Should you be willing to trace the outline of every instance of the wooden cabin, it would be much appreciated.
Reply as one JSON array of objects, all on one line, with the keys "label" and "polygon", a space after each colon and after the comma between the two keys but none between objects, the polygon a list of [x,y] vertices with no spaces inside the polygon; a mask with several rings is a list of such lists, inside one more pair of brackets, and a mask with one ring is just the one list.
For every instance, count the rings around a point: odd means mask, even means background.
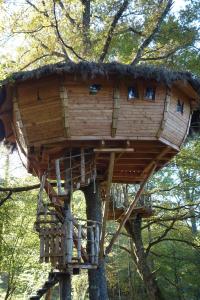
[{"label": "wooden cabin", "polygon": [[[70,152],[74,157],[83,150],[91,155],[85,157],[85,174],[89,173],[89,168],[95,164],[98,179],[104,182],[107,172],[110,152],[115,150],[116,154],[112,181],[119,183],[138,183],[142,181],[155,160],[157,164],[156,170],[160,169],[176,155],[187,136],[190,126],[192,112],[199,107],[198,81],[189,73],[171,72],[165,69],[148,66],[141,66],[135,67],[123,65],[116,63],[106,64],[82,63],[77,64],[73,63],[49,65],[35,70],[13,74],[12,78],[7,79],[2,85],[0,96],[0,138],[13,145],[16,141],[20,151],[26,159],[28,171],[39,176],[51,166],[50,178],[54,179],[56,172],[54,166],[55,160],[64,156]],[[78,160],[74,158],[74,163],[78,164]]]}]

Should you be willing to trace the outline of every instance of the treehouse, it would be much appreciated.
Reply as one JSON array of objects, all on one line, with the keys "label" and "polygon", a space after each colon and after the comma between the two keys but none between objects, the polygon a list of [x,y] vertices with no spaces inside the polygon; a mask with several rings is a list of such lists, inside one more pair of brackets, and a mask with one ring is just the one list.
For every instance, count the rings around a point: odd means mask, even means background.
[{"label": "treehouse", "polygon": [[[108,64],[81,63],[77,64],[70,63],[46,66],[32,71],[18,73],[14,75],[2,85],[0,101],[0,120],[1,136],[8,142],[17,144],[26,159],[28,171],[41,176],[49,166],[54,164],[55,160],[64,156],[71,151],[71,155],[77,155],[85,150],[85,167],[86,181],[91,178],[91,165],[95,166],[98,180],[106,181],[109,157],[113,150],[116,154],[112,182],[123,183],[138,183],[143,181],[152,164],[156,161],[156,170],[162,168],[179,150],[189,131],[192,112],[198,107],[199,97],[197,90],[197,81],[188,73],[170,72],[166,70],[152,67],[134,67],[122,65],[116,63]],[[79,180],[75,180],[80,172],[77,166],[74,170],[74,184],[79,185]],[[56,170],[52,167],[49,175],[51,179],[56,179]],[[78,159],[74,159],[78,165]]]},{"label": "treehouse", "polygon": [[[143,191],[145,183],[152,174],[166,165],[179,151],[189,132],[193,110],[198,110],[200,98],[200,82],[189,73],[172,72],[165,69],[148,66],[133,67],[116,63],[100,64],[83,62],[78,64],[72,63],[61,63],[45,66],[32,71],[16,73],[2,83],[0,94],[0,139],[6,143],[17,147],[21,157],[29,172],[39,177],[41,184],[38,200],[37,220],[35,225],[40,237],[40,262],[46,262],[51,261],[53,267],[63,271],[71,265],[73,270],[81,268],[96,268],[98,264],[98,259],[109,252],[122,227],[131,216],[139,213],[144,217],[151,216],[151,210],[143,208],[135,207]],[[103,220],[78,220],[72,214],[70,207],[72,190],[81,189],[93,183],[94,194],[97,182],[101,184],[102,199],[104,204]],[[141,184],[134,200],[126,211],[120,208],[113,213],[110,208],[110,187],[112,183],[122,183]],[[107,220],[114,219],[115,214],[120,224],[108,247],[104,250],[104,244]],[[48,205],[43,199],[44,189],[48,195],[49,199]]]}]

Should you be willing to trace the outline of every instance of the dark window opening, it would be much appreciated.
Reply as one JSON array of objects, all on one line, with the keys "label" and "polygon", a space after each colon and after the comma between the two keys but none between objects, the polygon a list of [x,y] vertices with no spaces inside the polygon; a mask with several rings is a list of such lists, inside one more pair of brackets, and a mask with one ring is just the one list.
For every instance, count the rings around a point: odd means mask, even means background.
[{"label": "dark window opening", "polygon": [[133,99],[139,98],[139,96],[138,91],[136,87],[128,87],[128,100]]},{"label": "dark window opening", "polygon": [[177,104],[176,111],[181,113],[182,115],[184,111],[184,102],[183,102],[179,100],[178,99]]},{"label": "dark window opening", "polygon": [[94,84],[90,86],[89,89],[91,95],[95,95],[96,94],[101,90],[102,86],[99,84]]},{"label": "dark window opening", "polygon": [[155,89],[151,87],[147,87],[146,90],[145,95],[145,99],[150,100],[155,100]]}]

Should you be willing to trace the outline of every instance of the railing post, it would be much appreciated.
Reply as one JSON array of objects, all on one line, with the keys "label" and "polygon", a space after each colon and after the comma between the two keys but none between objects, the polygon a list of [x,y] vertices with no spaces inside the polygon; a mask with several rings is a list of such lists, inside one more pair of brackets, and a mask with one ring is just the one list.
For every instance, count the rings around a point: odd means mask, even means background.
[{"label": "railing post", "polygon": [[94,263],[97,264],[98,264],[99,252],[99,242],[100,238],[99,225],[97,222],[95,225],[95,256]]},{"label": "railing post", "polygon": [[57,160],[56,158],[55,163],[56,177],[57,181],[58,195],[62,195],[63,194],[62,191],[61,174],[60,173],[60,162],[58,158]]},{"label": "railing post", "polygon": [[78,233],[77,248],[77,255],[79,262],[81,259],[81,245],[82,231],[82,227],[79,223],[78,228]]},{"label": "railing post", "polygon": [[92,224],[89,228],[89,232],[90,244],[90,258],[91,258],[90,260],[91,264],[94,264],[95,248],[94,250],[94,231],[93,226]]},{"label": "railing post", "polygon": [[73,224],[72,220],[67,220],[66,223],[66,261],[67,263],[71,263],[72,262],[73,246]]}]

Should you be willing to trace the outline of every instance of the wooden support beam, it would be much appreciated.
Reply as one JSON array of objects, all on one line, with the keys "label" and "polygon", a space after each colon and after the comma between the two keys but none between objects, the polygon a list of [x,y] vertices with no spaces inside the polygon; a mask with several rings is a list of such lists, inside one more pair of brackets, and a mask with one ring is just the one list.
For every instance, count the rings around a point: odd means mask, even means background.
[{"label": "wooden support beam", "polygon": [[162,157],[163,159],[163,156],[169,152],[171,148],[170,146],[167,146],[147,165],[143,171],[142,175],[148,174],[149,170],[153,167],[152,166],[156,164],[156,166],[158,162]]},{"label": "wooden support beam", "polygon": [[132,152],[130,153],[134,152],[134,148],[95,148],[93,151],[97,153],[110,153],[114,152],[116,153],[120,152],[118,153],[125,152],[123,153]]},{"label": "wooden support beam", "polygon": [[17,93],[15,90],[15,94],[13,98],[13,107],[15,122],[17,126],[17,133],[16,131],[17,137],[20,143],[23,148],[23,149],[27,147],[28,143],[28,140],[25,126],[24,125],[21,116],[21,114],[18,103]]},{"label": "wooden support beam", "polygon": [[154,172],[156,165],[155,162],[153,166],[152,166],[150,171],[142,183],[137,193],[136,194],[134,201],[132,202],[124,215],[121,221],[117,230],[113,236],[110,242],[110,243],[106,249],[105,254],[107,255],[109,254],[111,250],[113,245],[121,232],[122,229],[125,224],[131,215],[133,211],[133,210],[136,206],[139,199],[143,192],[145,185],[150,177],[151,177]]},{"label": "wooden support beam", "polygon": [[117,87],[114,87],[113,98],[113,110],[112,119],[111,132],[111,136],[114,137],[115,137],[117,131],[117,127],[119,115],[120,103],[120,91],[119,86],[115,86]]},{"label": "wooden support beam", "polygon": [[115,158],[115,154],[113,151],[110,155],[110,158],[108,171],[108,175],[106,189],[106,195],[104,205],[104,213],[103,217],[101,234],[100,247],[100,258],[102,258],[104,254],[104,245],[106,229],[106,224],[108,216],[109,207],[110,193],[110,189],[112,181],[114,166]]},{"label": "wooden support beam", "polygon": [[61,85],[60,88],[60,96],[62,108],[63,114],[63,123],[64,127],[65,137],[70,137],[70,131],[69,114],[69,101],[66,87],[63,85]]},{"label": "wooden support beam", "polygon": [[57,181],[58,195],[63,195],[62,186],[61,178],[60,169],[60,162],[58,158],[57,160],[56,158],[55,163],[56,177]]},{"label": "wooden support beam", "polygon": [[160,127],[157,133],[157,137],[160,138],[165,128],[166,122],[167,122],[168,114],[169,109],[171,100],[171,89],[168,87],[167,86],[166,93],[164,107],[164,111],[163,116]]}]

